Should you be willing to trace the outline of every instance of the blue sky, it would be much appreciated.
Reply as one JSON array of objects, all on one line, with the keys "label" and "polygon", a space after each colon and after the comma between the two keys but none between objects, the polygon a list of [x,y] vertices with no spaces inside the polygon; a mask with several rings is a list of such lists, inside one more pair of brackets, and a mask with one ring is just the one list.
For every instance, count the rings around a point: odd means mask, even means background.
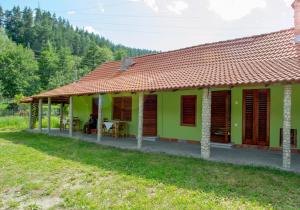
[{"label": "blue sky", "polygon": [[224,40],[279,30],[289,28],[293,26],[293,11],[290,6],[293,0],[38,0],[0,0],[0,5],[5,9],[11,9],[14,5],[18,5],[22,8],[28,6],[35,9],[39,4],[42,9],[51,11],[69,20],[71,24],[87,30],[91,32],[98,33],[116,43],[120,43],[132,47],[152,49],[166,51],[195,45],[204,43]]}]

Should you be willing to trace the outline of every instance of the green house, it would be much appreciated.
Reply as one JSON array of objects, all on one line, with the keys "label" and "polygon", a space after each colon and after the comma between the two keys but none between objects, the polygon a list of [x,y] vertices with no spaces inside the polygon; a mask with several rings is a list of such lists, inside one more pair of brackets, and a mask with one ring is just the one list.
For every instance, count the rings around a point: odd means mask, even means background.
[{"label": "green house", "polygon": [[[279,150],[283,150],[283,167],[289,168],[291,152],[296,151],[300,149],[300,89],[300,59],[299,55],[300,25],[296,9],[296,24],[294,28],[266,34],[226,41],[201,45],[172,51],[130,58],[125,58],[121,61],[114,61],[103,64],[87,75],[75,82],[31,97],[27,102],[42,104],[44,102],[49,104],[54,103],[69,104],[69,114],[68,118],[72,125],[75,118],[80,121],[79,130],[83,129],[91,114],[97,118],[98,124],[95,132],[99,141],[106,136],[100,122],[109,122],[118,121],[126,123],[127,135],[136,137],[138,148],[142,147],[143,138],[151,138],[161,141],[185,141],[189,143],[201,143],[201,154],[203,158],[209,158],[211,144],[228,144],[240,147],[250,147]],[[73,126],[69,127],[69,133],[73,136]],[[293,7],[300,6],[297,0]]]}]

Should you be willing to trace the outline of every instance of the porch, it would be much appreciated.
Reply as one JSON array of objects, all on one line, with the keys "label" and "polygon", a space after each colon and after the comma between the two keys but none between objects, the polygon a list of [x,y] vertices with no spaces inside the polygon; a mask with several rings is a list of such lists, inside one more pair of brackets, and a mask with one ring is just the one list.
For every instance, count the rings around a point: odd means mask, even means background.
[{"label": "porch", "polygon": [[[137,146],[137,142],[136,138],[122,138],[102,137],[101,141],[97,141],[97,135],[89,134],[84,134],[80,132],[73,132],[72,138],[84,141],[117,148],[124,149],[155,153],[163,153],[171,155],[188,157],[201,158],[201,144],[191,144],[178,142],[150,141],[143,140],[143,147],[139,148]],[[282,151],[277,151],[265,150],[250,148],[218,148],[211,146],[211,154],[208,160],[219,162],[229,163],[241,165],[246,165],[261,166],[282,169]],[[300,173],[300,154],[291,154],[291,164],[290,171]],[[69,137],[69,132],[65,131],[62,132],[58,129],[51,129],[50,133],[48,129],[42,129],[42,133],[55,136]],[[34,133],[40,133],[40,129],[30,129],[27,131]]]}]

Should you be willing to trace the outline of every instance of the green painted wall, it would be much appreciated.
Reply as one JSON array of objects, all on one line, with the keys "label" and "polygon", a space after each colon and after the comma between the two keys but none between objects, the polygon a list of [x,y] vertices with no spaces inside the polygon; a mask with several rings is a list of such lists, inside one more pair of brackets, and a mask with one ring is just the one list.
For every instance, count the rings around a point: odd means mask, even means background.
[{"label": "green painted wall", "polygon": [[[196,140],[200,141],[201,137],[201,119],[202,97],[202,90],[184,90],[186,91],[164,92],[157,93],[158,97],[158,136],[166,138],[175,138],[185,140]],[[181,126],[181,104],[180,100],[182,95],[197,95],[197,107],[196,111],[197,117],[196,126]]]},{"label": "green painted wall", "polygon": [[81,127],[83,127],[84,123],[87,122],[92,111],[92,97],[90,96],[75,96],[77,97],[73,97],[73,116],[75,117],[79,117],[79,118],[81,121]]},{"label": "green painted wall", "polygon": [[[158,129],[158,136],[166,138],[173,138],[185,140],[192,140],[201,141],[201,120],[202,90],[182,90],[184,91],[166,92],[162,92],[156,93],[158,98]],[[279,147],[279,137],[283,119],[283,87],[280,85],[273,85],[268,87],[270,90],[270,142],[270,147]],[[253,89],[266,88],[262,86],[256,87],[235,87],[231,89],[232,100],[231,123],[231,142],[237,144],[242,144],[242,97],[243,89]],[[111,95],[103,95],[103,117],[112,120],[112,98],[118,96],[132,96],[132,119],[129,123],[129,132],[132,136],[137,134],[138,118],[138,94],[115,94]],[[182,95],[197,95],[197,119],[196,126],[182,126],[180,123],[181,112],[180,111],[180,100]],[[81,96],[79,97],[74,97],[74,116],[80,118],[83,122],[82,124],[87,121],[92,109],[92,96]],[[300,84],[298,85],[293,85],[292,104],[292,128],[298,129],[298,137],[297,141],[300,142]],[[223,89],[213,89],[213,91],[221,90]],[[300,148],[300,144],[298,144],[298,148]]]}]

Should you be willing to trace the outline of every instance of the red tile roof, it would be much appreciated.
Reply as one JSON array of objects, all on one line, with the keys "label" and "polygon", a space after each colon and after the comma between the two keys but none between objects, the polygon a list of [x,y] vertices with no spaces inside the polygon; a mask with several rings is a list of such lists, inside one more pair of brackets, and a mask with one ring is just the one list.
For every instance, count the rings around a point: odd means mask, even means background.
[{"label": "red tile roof", "polygon": [[179,89],[243,85],[254,84],[267,84],[281,82],[285,82],[300,81],[300,63],[297,56],[294,41],[294,29],[289,29],[276,32],[232,40],[201,45],[172,51],[149,55],[142,56],[133,58],[135,63],[126,71],[120,71],[121,61],[115,61],[106,63],[100,66],[89,74],[78,81],[56,89],[39,94],[33,97],[42,97],[78,95],[101,93],[116,92],[157,91],[159,90]]}]

